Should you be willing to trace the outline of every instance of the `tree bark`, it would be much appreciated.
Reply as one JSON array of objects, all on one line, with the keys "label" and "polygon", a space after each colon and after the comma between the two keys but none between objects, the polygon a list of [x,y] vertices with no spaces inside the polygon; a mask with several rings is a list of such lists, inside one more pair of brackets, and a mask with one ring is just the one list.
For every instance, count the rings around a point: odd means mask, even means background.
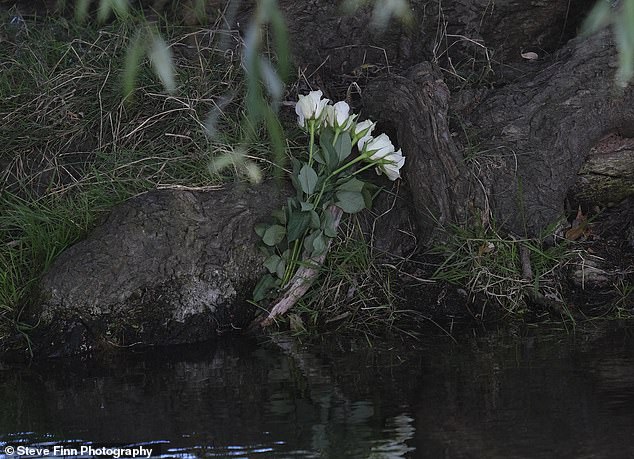
[{"label": "tree bark", "polygon": [[[555,52],[560,46],[575,35],[581,20],[594,4],[594,0],[448,0],[409,0],[413,19],[407,27],[394,18],[383,32],[373,26],[373,8],[366,7],[348,14],[341,9],[342,2],[330,0],[299,2],[292,0],[280,0],[279,4],[288,24],[293,52],[300,69],[309,80],[328,86],[331,97],[341,97],[347,88],[347,83],[355,82],[363,86],[375,75],[403,70],[426,60],[440,65],[449,84],[460,84],[476,75],[498,82],[517,72],[516,67],[525,63],[520,53],[531,50],[542,56]],[[238,19],[239,24],[248,24],[254,1],[243,1]]]},{"label": "tree bark", "polygon": [[394,76],[375,81],[368,86],[365,93],[364,106],[372,115],[374,119],[391,121],[382,123],[388,131],[395,131],[399,144],[406,156],[405,177],[411,190],[419,231],[419,238],[424,241],[429,239],[438,226],[464,219],[470,198],[476,197],[478,193],[471,193],[467,169],[461,154],[451,137],[448,120],[449,98],[450,94],[438,70],[427,62],[414,67],[404,76]]},{"label": "tree bark", "polygon": [[576,181],[570,190],[568,198],[573,209],[580,205],[587,209],[597,206],[603,207],[613,205],[634,194],[634,138],[624,138],[615,134],[611,134],[599,142],[591,151],[587,160],[578,173]]},{"label": "tree bark", "polygon": [[389,76],[368,85],[364,99],[371,115],[392,124],[408,159],[406,177],[411,187],[422,239],[432,234],[435,223],[461,220],[470,203],[490,211],[495,219],[516,234],[534,235],[563,215],[564,201],[591,149],[599,139],[613,131],[625,137],[634,136],[634,92],[631,87],[618,89],[614,84],[617,55],[610,32],[606,31],[587,38],[574,39],[551,60],[547,61],[515,83],[474,96],[471,104],[465,104],[460,114],[465,131],[478,133],[467,143],[478,146],[477,151],[468,151],[465,138],[462,146],[457,146],[447,123],[448,93],[437,72],[429,65],[418,66],[403,76]]}]

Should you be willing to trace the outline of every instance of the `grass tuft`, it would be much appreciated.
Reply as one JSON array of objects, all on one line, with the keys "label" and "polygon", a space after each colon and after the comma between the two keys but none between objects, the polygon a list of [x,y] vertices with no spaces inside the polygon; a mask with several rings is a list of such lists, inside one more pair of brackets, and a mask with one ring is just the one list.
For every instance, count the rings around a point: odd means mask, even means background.
[{"label": "grass tuft", "polygon": [[[0,136],[4,141],[0,154],[0,339],[20,330],[20,311],[32,300],[33,288],[54,259],[67,247],[83,237],[105,213],[118,203],[147,190],[170,187],[207,188],[235,178],[238,171],[229,168],[211,175],[208,166],[214,158],[239,150],[258,163],[266,173],[272,169],[268,142],[257,136],[250,145],[242,145],[244,76],[239,53],[242,42],[239,34],[225,30],[221,17],[215,26],[199,30],[157,24],[174,54],[178,86],[172,94],[165,94],[146,57],[140,61],[133,92],[125,97],[123,84],[127,51],[141,30],[151,26],[139,15],[126,22],[116,21],[99,28],[94,25],[83,25],[60,18],[25,18],[25,27],[17,32],[9,28],[7,17],[0,20],[0,56]],[[210,113],[214,113],[213,126],[208,125]]]},{"label": "grass tuft", "polygon": [[446,242],[435,247],[432,252],[443,257],[443,261],[431,277],[439,281],[444,281],[467,289],[472,299],[483,301],[485,306],[491,303],[514,316],[522,316],[529,310],[528,303],[537,294],[560,302],[562,297],[559,282],[559,273],[569,260],[570,255],[565,244],[545,247],[544,238],[532,239],[504,236],[492,225],[484,226],[477,225],[469,227],[450,226],[447,231],[448,235]]},{"label": "grass tuft", "polygon": [[303,336],[323,333],[329,331],[352,333],[356,335],[364,335],[367,339],[392,332],[405,332],[399,326],[410,312],[402,309],[402,300],[395,292],[395,281],[399,271],[397,266],[380,263],[367,242],[357,219],[353,217],[340,225],[338,237],[334,240],[319,278],[309,291],[297,304],[287,319],[291,332]]}]

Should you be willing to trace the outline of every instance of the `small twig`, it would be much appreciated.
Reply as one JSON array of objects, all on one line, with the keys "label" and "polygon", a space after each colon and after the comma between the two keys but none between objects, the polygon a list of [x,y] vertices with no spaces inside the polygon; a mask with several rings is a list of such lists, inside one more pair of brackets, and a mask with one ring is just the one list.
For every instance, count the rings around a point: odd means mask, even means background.
[{"label": "small twig", "polygon": [[525,244],[520,244],[519,251],[522,269],[522,274],[523,278],[529,282],[533,280],[533,274],[531,266],[530,258],[530,254],[528,249]]},{"label": "small twig", "polygon": [[[530,288],[526,291],[528,297],[533,303],[541,306],[563,316],[569,316],[572,320],[577,320],[581,318],[579,314],[574,311],[569,310],[564,303],[555,299],[549,298],[536,288]],[[529,282],[533,282],[533,274],[531,266],[529,249],[525,244],[520,243],[519,251],[522,269],[523,278]]]},{"label": "small twig", "polygon": [[[285,313],[296,304],[299,300],[308,290],[315,281],[324,262],[332,241],[328,240],[325,252],[319,256],[308,259],[303,266],[300,267],[291,279],[285,293],[273,306],[266,318],[255,321],[251,328],[258,325],[264,328],[272,324],[277,317]],[[332,204],[326,210],[333,218],[335,230],[338,226],[342,216],[343,211],[338,207]]]}]

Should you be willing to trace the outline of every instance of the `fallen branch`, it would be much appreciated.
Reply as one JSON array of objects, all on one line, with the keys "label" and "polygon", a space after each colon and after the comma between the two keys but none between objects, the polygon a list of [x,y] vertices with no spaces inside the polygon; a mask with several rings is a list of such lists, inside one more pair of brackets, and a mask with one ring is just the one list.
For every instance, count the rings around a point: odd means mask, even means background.
[{"label": "fallen branch", "polygon": [[[277,317],[284,314],[297,303],[302,296],[306,293],[315,281],[324,262],[332,241],[328,240],[325,252],[317,257],[314,257],[304,261],[304,263],[297,271],[291,279],[283,295],[273,306],[267,317],[256,319],[250,328],[255,328],[259,326],[263,328],[272,324]],[[339,226],[343,211],[338,207],[332,204],[326,210],[331,216],[334,222],[335,229]]]}]

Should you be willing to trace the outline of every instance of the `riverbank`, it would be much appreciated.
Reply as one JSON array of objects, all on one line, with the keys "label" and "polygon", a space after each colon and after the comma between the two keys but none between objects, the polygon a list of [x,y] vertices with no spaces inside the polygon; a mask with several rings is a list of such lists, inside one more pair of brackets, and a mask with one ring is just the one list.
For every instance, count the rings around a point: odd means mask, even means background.
[{"label": "riverbank", "polygon": [[[259,131],[248,145],[241,144],[246,126],[243,119],[245,83],[240,54],[244,42],[239,30],[226,31],[221,17],[211,27],[194,29],[158,22],[174,54],[180,88],[176,94],[166,95],[147,58],[140,63],[136,90],[126,98],[122,90],[122,70],[137,30],[147,25],[142,17],[103,26],[81,25],[69,19],[21,15],[3,11],[0,50],[4,67],[0,77],[0,131],[5,143],[0,159],[0,258],[3,274],[0,280],[0,340],[28,350],[31,335],[39,320],[32,312],[41,300],[37,293],[38,282],[59,255],[98,226],[116,205],[150,190],[209,191],[222,184],[245,180],[238,166],[209,171],[212,159],[240,151],[259,166],[266,177],[274,177],[276,169],[265,133]],[[468,227],[445,227],[445,239],[426,247],[414,247],[393,256],[380,252],[366,236],[368,226],[357,220],[348,221],[333,247],[318,282],[280,326],[298,335],[315,336],[327,331],[363,334],[370,339],[392,333],[416,335],[416,323],[438,323],[440,330],[450,328],[455,320],[498,321],[559,321],[569,325],[599,317],[614,319],[630,318],[634,306],[632,249],[629,238],[628,203],[624,202],[590,215],[571,216],[577,232],[569,233],[572,227],[552,228],[541,237],[529,239],[507,234],[490,222],[473,218]],[[280,113],[286,121],[287,153],[301,152],[305,140],[294,126],[292,104],[305,81],[299,81],[289,87]],[[477,152],[465,148],[464,156],[477,168]],[[406,208],[412,200],[404,189],[399,196]],[[213,135],[209,135],[210,114],[216,114]],[[394,231],[391,238],[417,238]]]}]

